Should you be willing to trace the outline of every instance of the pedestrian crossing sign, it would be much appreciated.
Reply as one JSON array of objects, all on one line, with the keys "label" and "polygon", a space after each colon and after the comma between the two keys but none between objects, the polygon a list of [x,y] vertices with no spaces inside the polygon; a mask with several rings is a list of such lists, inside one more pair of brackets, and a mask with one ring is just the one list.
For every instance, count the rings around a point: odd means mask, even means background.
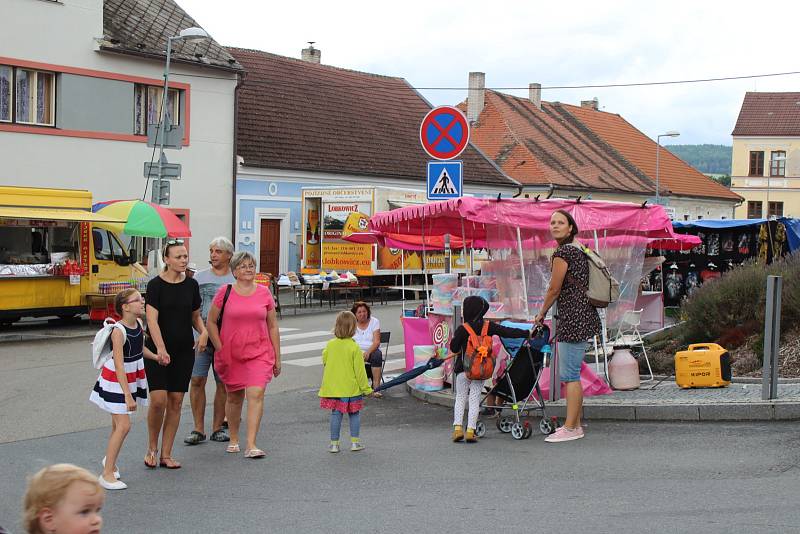
[{"label": "pedestrian crossing sign", "polygon": [[428,200],[441,200],[454,198],[458,198],[462,196],[462,161],[457,161],[449,160],[447,161],[429,161],[427,172],[427,196]]}]

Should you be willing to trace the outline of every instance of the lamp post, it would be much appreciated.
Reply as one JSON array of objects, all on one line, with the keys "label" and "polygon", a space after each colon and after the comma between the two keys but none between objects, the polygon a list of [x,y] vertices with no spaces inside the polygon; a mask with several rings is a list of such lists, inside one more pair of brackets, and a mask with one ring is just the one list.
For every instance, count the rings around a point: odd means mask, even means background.
[{"label": "lamp post", "polygon": [[681,134],[677,131],[672,130],[665,133],[657,135],[657,142],[656,165],[656,183],[655,200],[656,204],[660,204],[660,177],[659,173],[660,153],[660,137],[676,137]]},{"label": "lamp post", "polygon": [[158,191],[157,199],[159,204],[162,204],[164,199],[161,194],[162,170],[162,166],[164,157],[165,121],[166,108],[168,101],[168,84],[172,46],[173,41],[191,41],[202,40],[210,38],[209,34],[201,28],[197,27],[191,27],[180,31],[177,36],[171,36],[167,38],[166,60],[164,74],[164,83],[159,121],[159,129],[158,134],[159,144],[158,175],[154,185]]}]

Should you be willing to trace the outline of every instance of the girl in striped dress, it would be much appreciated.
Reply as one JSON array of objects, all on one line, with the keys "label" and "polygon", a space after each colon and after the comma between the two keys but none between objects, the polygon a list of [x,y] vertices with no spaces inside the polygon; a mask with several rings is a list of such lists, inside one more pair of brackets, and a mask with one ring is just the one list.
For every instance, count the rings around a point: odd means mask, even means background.
[{"label": "girl in striped dress", "polygon": [[[158,360],[157,356],[144,346],[144,333],[140,320],[145,314],[145,302],[141,294],[134,289],[127,289],[118,293],[115,298],[115,310],[121,317],[120,324],[125,328],[125,336],[120,329],[115,328],[111,335],[114,356],[105,363],[90,395],[90,400],[112,415],[112,430],[103,462],[103,471],[99,478],[99,484],[109,490],[123,490],[128,486],[121,481],[116,462],[123,442],[131,427],[128,414],[137,410],[137,403],[143,406],[148,404],[148,386],[144,366],[143,358]],[[159,361],[163,365],[169,362]]]}]

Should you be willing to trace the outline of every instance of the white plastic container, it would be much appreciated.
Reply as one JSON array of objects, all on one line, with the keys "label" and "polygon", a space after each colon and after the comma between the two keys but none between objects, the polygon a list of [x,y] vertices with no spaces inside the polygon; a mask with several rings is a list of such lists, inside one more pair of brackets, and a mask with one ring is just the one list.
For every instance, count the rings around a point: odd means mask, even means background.
[{"label": "white plastic container", "polygon": [[611,387],[617,390],[632,390],[640,388],[640,378],[638,362],[632,354],[627,346],[616,346],[614,350],[613,356],[608,365],[608,373]]}]

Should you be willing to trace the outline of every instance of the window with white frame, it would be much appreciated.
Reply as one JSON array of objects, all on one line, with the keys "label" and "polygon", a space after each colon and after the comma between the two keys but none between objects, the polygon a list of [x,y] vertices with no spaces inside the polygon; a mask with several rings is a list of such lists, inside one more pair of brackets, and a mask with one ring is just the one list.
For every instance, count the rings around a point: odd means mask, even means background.
[{"label": "window with white frame", "polygon": [[51,72],[46,72],[4,65],[0,65],[0,121],[49,126],[55,126],[54,108],[55,104],[55,74]]},{"label": "window with white frame", "polygon": [[785,176],[786,160],[786,151],[771,151],[770,170],[770,177],[781,177]]},{"label": "window with white frame", "polygon": [[[138,135],[147,135],[147,124],[158,124],[160,117],[163,93],[163,87],[152,86],[140,84],[136,84],[134,95],[134,133]],[[165,114],[165,119],[169,124],[176,126],[180,124],[180,91],[176,89],[169,89],[166,109],[164,110]]]},{"label": "window with white frame", "polygon": [[31,124],[53,126],[54,122],[55,87],[55,75],[51,73],[20,68],[15,68],[15,105],[14,122],[24,124]]}]

